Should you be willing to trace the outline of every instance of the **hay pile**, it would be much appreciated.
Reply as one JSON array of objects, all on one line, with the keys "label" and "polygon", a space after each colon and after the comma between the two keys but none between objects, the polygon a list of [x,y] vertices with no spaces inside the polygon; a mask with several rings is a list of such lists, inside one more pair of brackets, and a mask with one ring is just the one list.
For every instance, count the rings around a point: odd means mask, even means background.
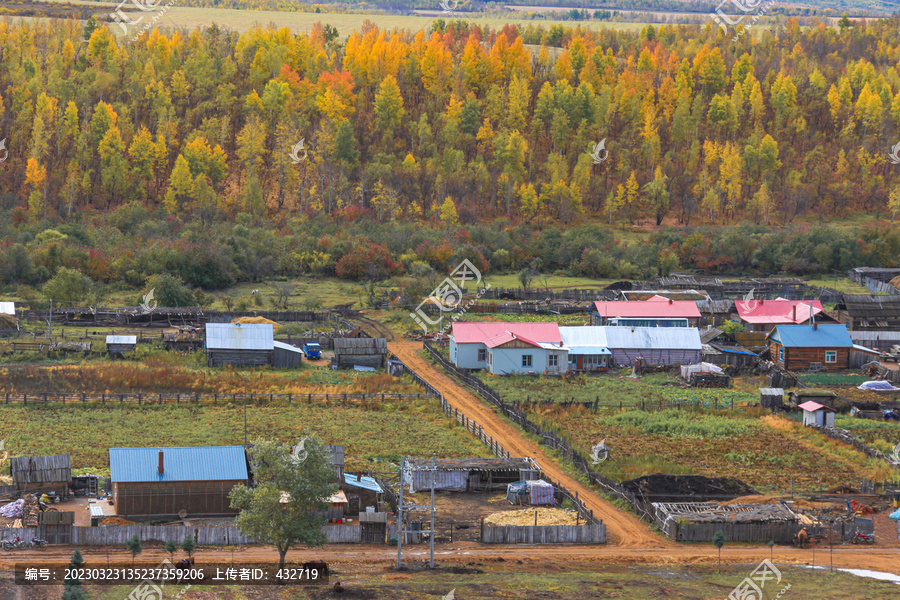
[{"label": "hay pile", "polygon": [[[535,512],[538,513],[537,525],[541,526],[558,525],[577,525],[577,515],[576,511],[553,508],[535,507],[537,508],[512,511],[505,511],[492,514],[485,518],[485,524],[497,526],[515,525],[522,526],[533,526],[535,522]],[[584,524],[583,519],[579,523]]]},{"label": "hay pile", "polygon": [[274,327],[279,327],[280,324],[272,320],[262,317],[241,317],[232,320],[232,323],[247,324],[270,324]]},{"label": "hay pile", "polygon": [[896,288],[900,289],[900,276],[898,276],[890,280],[889,284],[895,287]]},{"label": "hay pile", "polygon": [[134,522],[118,516],[114,516],[112,517],[108,517],[99,522],[100,525],[113,525],[124,526],[133,525],[136,523]]}]

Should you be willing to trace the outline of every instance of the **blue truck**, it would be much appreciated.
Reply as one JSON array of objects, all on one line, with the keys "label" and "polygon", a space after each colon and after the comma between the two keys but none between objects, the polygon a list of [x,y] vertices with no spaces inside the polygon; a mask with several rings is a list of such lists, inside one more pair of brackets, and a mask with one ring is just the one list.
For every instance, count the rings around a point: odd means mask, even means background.
[{"label": "blue truck", "polygon": [[305,355],[308,360],[316,360],[321,358],[321,348],[319,343],[311,342],[303,344],[302,349]]}]

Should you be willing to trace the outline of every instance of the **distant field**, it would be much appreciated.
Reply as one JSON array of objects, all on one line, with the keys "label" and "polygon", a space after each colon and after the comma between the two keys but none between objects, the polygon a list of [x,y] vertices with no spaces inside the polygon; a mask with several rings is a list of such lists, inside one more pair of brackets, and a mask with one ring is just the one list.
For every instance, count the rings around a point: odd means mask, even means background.
[{"label": "distant field", "polygon": [[[17,425],[4,431],[7,450],[13,455],[71,454],[74,468],[108,468],[108,447],[152,446],[243,445],[243,406],[239,403],[232,406],[131,406],[124,408],[82,407],[78,406],[30,407],[0,405],[0,422]],[[390,470],[378,461],[398,461],[401,455],[427,457],[436,451],[441,458],[490,456],[489,450],[464,429],[443,416],[438,401],[424,398],[418,401],[361,407],[336,406],[318,402],[280,407],[250,405],[247,411],[249,439],[263,438],[295,443],[307,435],[316,434],[327,443],[346,445],[347,469]]]}]

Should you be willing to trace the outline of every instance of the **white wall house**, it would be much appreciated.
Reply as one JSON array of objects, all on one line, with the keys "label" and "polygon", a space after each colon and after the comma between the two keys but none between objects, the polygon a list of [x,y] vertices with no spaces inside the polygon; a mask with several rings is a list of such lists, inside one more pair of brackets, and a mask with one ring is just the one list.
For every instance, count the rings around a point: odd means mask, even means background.
[{"label": "white wall house", "polygon": [[495,374],[524,373],[555,373],[567,371],[567,349],[563,346],[558,327],[555,323],[464,323],[455,322],[451,327],[449,350],[451,362],[463,369],[488,369]]}]

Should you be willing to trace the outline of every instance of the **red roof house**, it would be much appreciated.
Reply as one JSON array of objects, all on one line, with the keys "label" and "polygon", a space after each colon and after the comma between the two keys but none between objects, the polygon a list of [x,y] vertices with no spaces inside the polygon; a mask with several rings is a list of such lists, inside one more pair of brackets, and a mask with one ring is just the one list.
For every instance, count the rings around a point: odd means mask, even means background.
[{"label": "red roof house", "polygon": [[614,325],[652,327],[697,326],[700,316],[700,312],[695,301],[677,301],[657,295],[647,300],[641,301],[598,301],[594,303],[595,312],[592,316],[593,325]]}]

